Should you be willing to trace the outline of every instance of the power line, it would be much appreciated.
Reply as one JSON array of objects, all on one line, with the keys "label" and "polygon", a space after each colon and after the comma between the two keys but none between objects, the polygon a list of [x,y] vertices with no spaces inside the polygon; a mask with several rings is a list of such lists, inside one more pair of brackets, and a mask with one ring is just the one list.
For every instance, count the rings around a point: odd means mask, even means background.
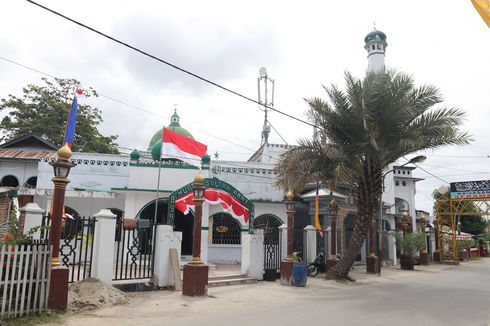
[{"label": "power line", "polygon": [[[167,120],[169,119],[164,116],[145,109],[126,102],[104,94],[97,92],[98,96],[111,100],[126,106],[130,108],[138,110],[147,113],[147,114],[157,116]],[[44,72],[40,70],[26,65],[4,57],[0,56],[0,59],[13,64],[54,79],[61,79],[51,74]],[[189,126],[188,128],[202,133],[212,137],[239,147],[247,150],[251,152],[255,152],[256,150],[242,145],[229,140],[219,136],[214,135],[202,130]],[[270,159],[277,159],[268,154]]]},{"label": "power line", "polygon": [[433,177],[434,177],[447,184],[449,184],[449,182],[445,180],[444,180],[438,176],[437,176],[421,167],[415,163],[411,163],[414,165]]},{"label": "power line", "polygon": [[210,80],[178,66],[158,57],[138,48],[111,36],[73,19],[31,0],[25,0],[28,2],[67,20],[73,23],[91,31],[110,40],[130,49],[150,58],[173,68],[211,85],[249,101],[263,106],[263,107],[290,118],[313,127],[321,129],[321,128],[311,123],[298,118],[289,114],[276,109],[242,94],[228,88]]}]

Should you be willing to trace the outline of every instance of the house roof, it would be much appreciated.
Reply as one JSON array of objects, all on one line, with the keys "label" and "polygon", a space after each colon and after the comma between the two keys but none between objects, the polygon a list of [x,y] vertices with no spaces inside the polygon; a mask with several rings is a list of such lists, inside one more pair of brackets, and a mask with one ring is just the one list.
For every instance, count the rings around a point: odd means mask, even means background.
[{"label": "house roof", "polygon": [[37,160],[45,158],[47,159],[51,158],[55,158],[57,156],[56,151],[27,151],[23,150],[11,149],[0,148],[0,158],[15,159],[20,159]]},{"label": "house roof", "polygon": [[12,140],[0,145],[0,148],[12,148],[10,149],[17,148],[28,148],[32,151],[57,151],[58,147],[48,141],[44,139],[40,136],[32,133],[30,133]]}]

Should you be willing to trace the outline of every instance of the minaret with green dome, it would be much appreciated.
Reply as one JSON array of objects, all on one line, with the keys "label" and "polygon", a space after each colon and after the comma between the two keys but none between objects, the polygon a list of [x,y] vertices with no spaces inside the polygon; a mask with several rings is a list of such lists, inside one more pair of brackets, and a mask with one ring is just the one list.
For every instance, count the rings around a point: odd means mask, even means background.
[{"label": "minaret with green dome", "polygon": [[386,41],[387,37],[385,33],[374,28],[369,34],[367,34],[364,40],[365,44],[364,48],[365,48],[368,54],[368,71],[379,72],[384,71],[385,67],[385,60],[384,62],[386,47],[389,45]]}]

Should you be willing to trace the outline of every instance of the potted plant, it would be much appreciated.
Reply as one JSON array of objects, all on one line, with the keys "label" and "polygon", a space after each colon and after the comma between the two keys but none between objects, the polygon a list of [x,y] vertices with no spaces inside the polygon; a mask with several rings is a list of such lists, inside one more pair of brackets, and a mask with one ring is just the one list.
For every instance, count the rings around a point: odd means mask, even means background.
[{"label": "potted plant", "polygon": [[424,233],[408,233],[401,235],[397,233],[396,235],[396,245],[401,249],[402,253],[400,257],[400,261],[401,269],[408,270],[414,270],[414,259],[415,253],[421,250],[424,250],[426,246],[426,241]]}]

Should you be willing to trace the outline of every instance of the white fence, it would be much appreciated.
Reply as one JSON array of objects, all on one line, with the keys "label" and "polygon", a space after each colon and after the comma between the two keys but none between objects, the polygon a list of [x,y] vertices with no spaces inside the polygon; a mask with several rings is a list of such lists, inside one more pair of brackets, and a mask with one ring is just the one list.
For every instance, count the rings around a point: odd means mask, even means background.
[{"label": "white fence", "polygon": [[17,317],[47,310],[47,303],[49,284],[50,262],[50,248],[49,244],[43,243],[41,244],[17,245],[3,245],[1,249],[0,258],[0,301],[1,307],[0,314],[0,318],[8,318]]}]

